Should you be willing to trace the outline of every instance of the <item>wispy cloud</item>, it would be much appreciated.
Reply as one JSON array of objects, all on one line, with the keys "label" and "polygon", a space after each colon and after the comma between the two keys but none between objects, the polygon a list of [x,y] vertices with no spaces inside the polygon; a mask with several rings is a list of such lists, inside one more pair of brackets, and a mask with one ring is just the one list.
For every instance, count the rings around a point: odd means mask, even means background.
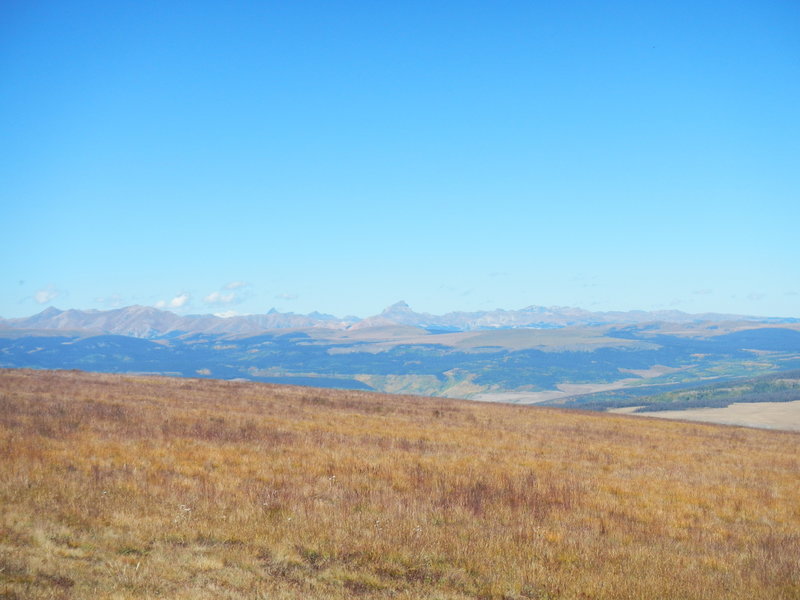
[{"label": "wispy cloud", "polygon": [[113,294],[106,297],[99,297],[95,298],[95,302],[96,302],[110,308],[117,308],[123,306],[125,302],[125,300],[121,295],[117,294]]},{"label": "wispy cloud", "polygon": [[217,291],[211,293],[204,297],[203,301],[208,304],[215,305],[226,305],[231,304],[237,301],[236,294],[232,292],[228,294]]},{"label": "wispy cloud", "polygon": [[750,292],[752,293],[748,294],[747,299],[751,301],[757,301],[761,300],[766,297],[766,294],[757,292]]},{"label": "wispy cloud", "polygon": [[245,297],[249,295],[249,291],[245,289],[250,287],[250,283],[243,281],[231,281],[222,286],[219,289],[208,294],[203,298],[203,302],[210,306],[225,306],[242,302]]},{"label": "wispy cloud", "polygon": [[300,297],[296,294],[288,293],[282,293],[275,296],[275,299],[282,300],[287,300],[289,301],[296,300]]},{"label": "wispy cloud", "polygon": [[190,294],[186,293],[182,293],[177,295],[168,302],[163,300],[156,302],[155,307],[158,308],[181,308],[185,306],[190,300]]},{"label": "wispy cloud", "polygon": [[697,289],[699,290],[694,290],[693,289],[692,294],[697,295],[709,295],[713,293],[713,289]]},{"label": "wispy cloud", "polygon": [[42,304],[46,304],[51,302],[60,295],[59,291],[51,287],[47,287],[39,290],[34,293],[34,298],[37,303]]}]

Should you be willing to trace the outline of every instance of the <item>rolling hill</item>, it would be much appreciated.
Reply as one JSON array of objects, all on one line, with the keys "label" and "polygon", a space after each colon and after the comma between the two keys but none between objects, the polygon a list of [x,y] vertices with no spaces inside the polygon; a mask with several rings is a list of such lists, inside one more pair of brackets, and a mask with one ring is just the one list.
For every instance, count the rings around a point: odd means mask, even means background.
[{"label": "rolling hill", "polygon": [[154,598],[197,599],[282,598],[326,599],[365,598],[524,600],[620,600],[791,599],[800,596],[800,515],[796,503],[800,477],[800,434],[682,423],[598,413],[256,383],[28,370],[0,370],[0,527],[0,593],[6,598]]}]

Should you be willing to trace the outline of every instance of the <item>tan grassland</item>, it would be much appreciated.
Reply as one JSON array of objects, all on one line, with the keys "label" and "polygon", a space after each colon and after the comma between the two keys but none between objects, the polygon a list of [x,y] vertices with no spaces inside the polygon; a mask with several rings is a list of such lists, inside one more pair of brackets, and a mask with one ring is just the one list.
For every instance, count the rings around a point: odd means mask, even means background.
[{"label": "tan grassland", "polygon": [[528,407],[233,382],[17,370],[0,370],[0,598],[342,599],[347,598],[447,599],[798,599],[800,593],[800,434]]}]

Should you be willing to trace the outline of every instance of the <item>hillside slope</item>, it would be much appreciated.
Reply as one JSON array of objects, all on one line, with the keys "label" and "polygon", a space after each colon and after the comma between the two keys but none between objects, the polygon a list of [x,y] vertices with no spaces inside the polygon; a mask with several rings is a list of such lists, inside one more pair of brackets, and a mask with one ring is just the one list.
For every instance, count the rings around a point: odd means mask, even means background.
[{"label": "hillside slope", "polygon": [[800,598],[800,435],[570,411],[252,383],[4,369],[0,373],[0,528],[0,593],[5,598],[258,598],[619,599]]}]

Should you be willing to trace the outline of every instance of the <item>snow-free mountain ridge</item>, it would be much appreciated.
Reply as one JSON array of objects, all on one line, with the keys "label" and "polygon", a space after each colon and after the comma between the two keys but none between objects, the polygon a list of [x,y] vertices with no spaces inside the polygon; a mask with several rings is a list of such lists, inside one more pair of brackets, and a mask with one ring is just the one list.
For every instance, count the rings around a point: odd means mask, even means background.
[{"label": "snow-free mountain ridge", "polygon": [[264,314],[223,317],[212,315],[180,315],[156,308],[136,305],[112,310],[61,310],[51,307],[31,317],[11,319],[0,319],[0,329],[44,331],[79,331],[122,335],[141,338],[152,338],[184,334],[255,335],[262,332],[280,329],[307,329],[320,328],[337,330],[358,329],[402,325],[434,331],[462,331],[523,328],[541,329],[616,324],[637,324],[653,322],[687,323],[705,321],[721,321],[744,320],[763,323],[798,322],[798,319],[782,319],[709,313],[701,314],[690,314],[678,311],[661,311],[593,312],[578,308],[530,306],[522,309],[467,312],[460,311],[438,315],[414,312],[406,302],[400,301],[388,307],[379,314],[363,319],[352,317],[341,318],[316,312],[308,314],[282,313],[273,309]]}]

